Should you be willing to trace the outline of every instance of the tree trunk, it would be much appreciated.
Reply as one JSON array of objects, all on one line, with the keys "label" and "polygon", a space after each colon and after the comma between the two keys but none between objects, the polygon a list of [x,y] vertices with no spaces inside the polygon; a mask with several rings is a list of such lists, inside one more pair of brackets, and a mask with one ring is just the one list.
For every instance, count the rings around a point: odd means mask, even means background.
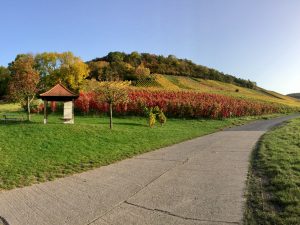
[{"label": "tree trunk", "polygon": [[28,121],[32,120],[31,119],[30,112],[30,98],[28,95],[27,100],[27,113]]},{"label": "tree trunk", "polygon": [[110,128],[111,130],[113,126],[112,121],[112,103],[109,104],[110,112]]}]

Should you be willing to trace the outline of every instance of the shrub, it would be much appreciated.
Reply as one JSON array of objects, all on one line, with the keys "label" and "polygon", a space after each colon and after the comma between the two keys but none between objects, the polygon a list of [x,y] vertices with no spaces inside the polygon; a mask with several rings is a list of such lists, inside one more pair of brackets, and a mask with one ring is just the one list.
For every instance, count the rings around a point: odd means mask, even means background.
[{"label": "shrub", "polygon": [[149,119],[149,127],[151,128],[155,125],[156,121],[156,115],[151,111],[150,110],[148,121]]},{"label": "shrub", "polygon": [[165,124],[167,119],[162,110],[161,109],[157,115],[158,119],[158,120],[162,127],[164,124]]}]

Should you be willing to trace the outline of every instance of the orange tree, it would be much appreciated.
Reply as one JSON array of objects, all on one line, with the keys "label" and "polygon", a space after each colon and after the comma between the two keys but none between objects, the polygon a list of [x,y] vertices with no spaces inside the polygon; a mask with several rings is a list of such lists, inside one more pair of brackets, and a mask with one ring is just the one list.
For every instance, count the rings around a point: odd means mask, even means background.
[{"label": "orange tree", "polygon": [[8,93],[9,97],[12,101],[19,102],[22,104],[26,103],[28,116],[28,120],[30,121],[30,105],[34,98],[38,90],[37,88],[40,78],[38,71],[34,69],[34,58],[30,53],[25,55],[18,55],[15,60],[11,63],[9,67],[12,75],[8,87]]}]

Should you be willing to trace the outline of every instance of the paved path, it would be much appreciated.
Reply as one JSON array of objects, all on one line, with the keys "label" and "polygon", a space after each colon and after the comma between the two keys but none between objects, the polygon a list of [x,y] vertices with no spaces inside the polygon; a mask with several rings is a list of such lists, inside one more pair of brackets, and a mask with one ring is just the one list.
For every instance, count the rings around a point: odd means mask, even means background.
[{"label": "paved path", "polygon": [[243,207],[245,200],[243,196],[250,153],[257,141],[266,130],[294,116],[261,121],[247,125],[226,130],[158,150],[94,170],[53,181],[0,193],[0,224],[21,225],[212,225],[241,224],[243,213]]}]

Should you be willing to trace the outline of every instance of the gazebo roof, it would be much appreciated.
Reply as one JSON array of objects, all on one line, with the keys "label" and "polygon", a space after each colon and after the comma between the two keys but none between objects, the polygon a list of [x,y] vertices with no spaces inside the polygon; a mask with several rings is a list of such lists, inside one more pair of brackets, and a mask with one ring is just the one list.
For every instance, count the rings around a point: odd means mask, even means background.
[{"label": "gazebo roof", "polygon": [[78,98],[78,95],[69,90],[61,84],[59,83],[53,87],[49,90],[39,95],[41,99],[45,100],[56,101],[65,101],[74,99]]}]

